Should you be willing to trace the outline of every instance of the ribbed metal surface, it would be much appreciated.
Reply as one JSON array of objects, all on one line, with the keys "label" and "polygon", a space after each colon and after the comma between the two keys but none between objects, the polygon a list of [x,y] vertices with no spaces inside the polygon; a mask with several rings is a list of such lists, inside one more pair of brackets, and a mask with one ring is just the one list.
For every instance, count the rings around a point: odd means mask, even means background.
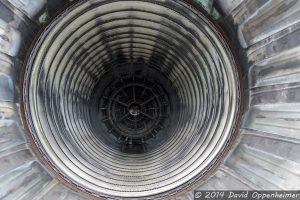
[{"label": "ribbed metal surface", "polygon": [[[234,32],[229,38],[237,44],[236,48],[240,54],[245,54],[246,60],[241,59],[241,67],[244,73],[243,77],[245,84],[245,95],[249,94],[249,104],[245,104],[248,112],[243,118],[242,128],[238,131],[240,136],[231,152],[217,169],[206,181],[190,187],[190,193],[186,190],[178,197],[168,196],[167,199],[186,200],[194,200],[193,190],[263,190],[268,189],[299,190],[300,180],[300,161],[299,114],[300,110],[299,63],[300,30],[299,21],[299,0],[293,0],[236,0],[232,1],[216,0],[212,5],[212,0],[203,0],[199,1],[209,12],[214,5],[227,16],[222,16],[217,22],[223,26],[228,34]],[[37,157],[32,150],[34,146],[29,143],[25,136],[24,125],[20,120],[20,105],[18,85],[19,70],[33,38],[41,28],[40,23],[47,23],[47,16],[53,17],[54,13],[58,12],[68,0],[32,0],[28,1],[20,0],[0,0],[0,7],[0,168],[0,198],[6,200],[26,200],[30,199],[39,200],[67,199],[72,200],[86,200],[87,198],[66,186],[66,182],[58,181],[53,172],[46,169],[41,157]],[[97,134],[102,141],[116,149],[115,143],[103,135]],[[92,122],[95,126],[101,124],[99,118],[95,118],[96,123]],[[155,148],[155,143],[150,140],[146,144]],[[95,94],[94,101],[99,100],[101,94]],[[158,133],[158,138],[169,131]],[[106,76],[102,76],[101,82],[105,82]],[[249,84],[246,77],[249,76]],[[169,88],[166,84],[163,88]],[[97,113],[97,109],[91,109]],[[157,199],[156,195],[151,199]],[[240,43],[245,48],[240,47]],[[239,34],[238,38],[235,33]]]},{"label": "ribbed metal surface", "polygon": [[[240,97],[238,73],[231,52],[222,36],[212,23],[198,11],[181,1],[114,1],[83,1],[71,7],[52,22],[41,35],[33,49],[25,72],[24,91],[24,98],[27,121],[36,145],[54,169],[69,182],[79,189],[97,196],[130,197],[161,197],[179,192],[204,175],[218,160],[230,141],[238,118]],[[162,83],[167,91],[171,106],[169,126],[164,127],[164,131],[170,134],[156,146],[154,137],[149,143],[150,147],[145,153],[139,154],[122,153],[114,144],[119,142],[105,131],[97,129],[94,119],[102,120],[97,114],[95,105],[101,92],[97,95],[97,87],[108,83],[107,77],[121,78],[124,71],[136,76],[151,78],[158,82],[162,80],[154,74],[159,74],[167,80]]]}]

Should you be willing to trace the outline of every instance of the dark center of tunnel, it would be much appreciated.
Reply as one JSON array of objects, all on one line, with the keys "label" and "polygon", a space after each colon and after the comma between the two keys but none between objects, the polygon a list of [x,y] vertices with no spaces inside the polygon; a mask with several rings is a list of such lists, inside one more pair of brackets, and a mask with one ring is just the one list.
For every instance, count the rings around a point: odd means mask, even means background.
[{"label": "dark center of tunnel", "polygon": [[[95,90],[95,94],[94,102],[99,102],[99,110],[93,113],[93,118],[101,121],[94,131],[98,132],[99,137],[107,137],[109,141],[116,141],[115,143],[122,152],[133,153],[144,153],[157,145],[166,141],[172,135],[167,133],[172,118],[170,115],[171,109],[174,110],[173,105],[178,105],[178,98],[174,89],[169,81],[157,71],[145,66],[147,63],[141,63],[135,67],[127,67],[131,64],[125,64],[124,68],[119,69],[117,74],[114,70],[113,74],[107,75],[107,81],[101,80]],[[170,95],[174,101],[169,101]],[[177,123],[175,118],[173,124]],[[168,91],[163,88],[168,88]]]}]

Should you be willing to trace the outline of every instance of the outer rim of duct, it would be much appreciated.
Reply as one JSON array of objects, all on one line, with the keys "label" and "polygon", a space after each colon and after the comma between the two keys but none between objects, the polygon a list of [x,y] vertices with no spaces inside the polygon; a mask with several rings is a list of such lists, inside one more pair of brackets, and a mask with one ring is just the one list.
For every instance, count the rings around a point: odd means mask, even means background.
[{"label": "outer rim of duct", "polygon": [[[27,135],[32,146],[39,159],[47,166],[49,170],[53,172],[59,180],[63,182],[71,188],[81,193],[86,194],[90,194],[85,192],[86,189],[75,186],[71,183],[67,182],[59,172],[54,170],[50,165],[48,160],[46,160],[44,155],[40,152],[36,146],[34,139],[30,133],[26,118],[26,115],[24,109],[23,93],[21,93],[20,98],[22,104],[21,109],[22,120],[26,130]],[[231,49],[231,53],[233,54],[233,48],[231,47],[225,34],[217,24],[212,22],[213,20],[203,12],[202,8],[193,2],[189,0],[182,0],[191,6],[198,12],[200,12],[207,17],[206,18],[210,19],[210,23],[213,23],[216,29],[222,33],[222,37],[224,41],[227,41],[227,48],[229,47]],[[182,192],[183,192],[189,188],[197,182],[204,179],[213,172],[213,169],[207,169],[207,171],[200,176],[193,180],[179,191],[177,190],[172,192],[172,191],[168,192],[168,195],[177,195]],[[226,144],[225,151],[222,151],[222,155],[221,153],[216,160],[218,160],[224,157],[229,149],[232,145],[236,136],[237,129],[235,128],[234,134],[231,134],[230,142]],[[240,120],[240,116],[241,110],[240,111],[237,117],[237,121],[234,125],[236,128]],[[216,161],[209,168],[216,168],[220,164]],[[242,100],[242,93],[241,80],[240,82],[240,95],[241,101],[238,103],[241,104]],[[24,76],[25,68],[24,66],[24,70],[21,74],[21,83],[24,81]],[[235,58],[235,64],[238,66],[237,60],[235,55],[232,55]],[[27,55],[26,61],[30,60],[30,55]],[[21,84],[20,87],[22,92],[24,86]],[[43,29],[38,35],[38,36],[43,33]],[[77,2],[73,4],[75,5],[81,4]],[[64,13],[61,13],[57,16],[59,17]],[[236,68],[240,74],[239,67]],[[26,67],[28,62],[24,62]],[[55,21],[56,17],[52,20]],[[46,30],[48,27],[43,28]],[[38,37],[34,40],[37,41]],[[79,2],[84,2],[84,0],[83,0]],[[238,107],[241,109],[241,105]],[[93,194],[91,197],[95,197]]]}]

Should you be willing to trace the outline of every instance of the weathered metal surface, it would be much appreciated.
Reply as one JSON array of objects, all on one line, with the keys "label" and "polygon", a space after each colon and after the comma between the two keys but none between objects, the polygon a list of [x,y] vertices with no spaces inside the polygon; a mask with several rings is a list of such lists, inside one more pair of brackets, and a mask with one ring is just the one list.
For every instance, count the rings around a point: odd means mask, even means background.
[{"label": "weathered metal surface", "polygon": [[12,103],[4,102],[0,102],[0,151],[2,151],[10,148],[20,144],[26,143],[26,141],[25,137],[22,132],[22,128],[20,125],[18,115],[17,107]]},{"label": "weathered metal surface", "polygon": [[16,168],[3,176],[0,177],[0,182],[1,190],[0,194],[1,198],[7,200],[14,199],[18,199],[22,200],[31,199],[36,196],[43,187],[46,187],[47,183],[52,179],[49,175],[38,162],[30,162],[25,164],[20,167]]},{"label": "weathered metal surface", "polygon": [[18,53],[19,49],[21,45],[21,35],[19,31],[14,28],[6,22],[0,19],[0,52],[7,54],[11,56],[16,56]]},{"label": "weathered metal surface", "polygon": [[267,38],[272,35],[285,29],[292,26],[294,24],[299,22],[300,16],[299,8],[300,2],[296,0],[280,0],[276,1],[268,0],[264,0],[262,1],[245,1],[230,15],[233,19],[234,23],[236,23],[238,27],[238,34],[241,46],[244,48],[246,48],[262,40]]},{"label": "weathered metal surface", "polygon": [[238,7],[241,3],[245,1],[246,0],[224,0],[226,1],[222,0],[215,0],[215,2],[218,6],[219,7],[220,7],[222,12],[226,15],[227,15],[231,14],[234,9]]},{"label": "weathered metal surface", "polygon": [[37,0],[33,1],[27,0],[8,0],[13,6],[21,11],[27,16],[32,19],[36,16],[39,11],[44,7],[47,1],[45,0]]},{"label": "weathered metal surface", "polygon": [[25,144],[21,144],[16,146],[0,152],[0,160],[1,164],[0,169],[0,176],[2,176],[14,169],[19,167],[20,166],[32,161],[36,159],[36,157],[32,153],[29,146]]},{"label": "weathered metal surface", "polygon": [[76,192],[71,190],[68,188],[63,184],[58,181],[59,180],[54,179],[36,196],[32,199],[35,200],[54,200],[52,199],[61,200],[87,200],[89,199],[85,197]]},{"label": "weathered metal surface", "polygon": [[[299,66],[299,1],[255,0],[216,0],[215,2],[224,14],[230,19],[229,24],[238,30],[240,42],[248,56],[249,64],[242,67],[249,70],[249,90],[250,96],[249,108],[241,132],[241,137],[232,153],[215,174],[210,177],[205,183],[199,186],[200,189],[274,189],[299,189],[299,154],[300,150],[299,123]],[[34,167],[36,175],[46,173],[39,178],[39,187],[31,183],[27,189],[20,187],[24,175],[13,176],[17,169],[25,169],[34,161],[35,157],[30,151],[25,139],[22,128],[18,119],[18,105],[14,102],[18,96],[14,88],[16,83],[16,73],[11,70],[15,65],[15,59],[9,56],[19,56],[27,52],[29,44],[36,32],[36,26],[32,26],[32,19],[37,20],[43,13],[47,17],[52,15],[67,1],[53,1],[45,3],[44,1],[31,1],[5,0],[0,2],[0,17],[2,21],[2,28],[0,44],[1,55],[0,60],[0,96],[1,100],[0,107],[0,173],[8,179],[1,179],[0,184],[6,184],[0,190],[0,198],[3,198],[9,188],[15,190],[8,199],[15,197],[34,199],[86,199],[78,193],[67,188],[55,178],[51,179],[44,169]],[[193,192],[188,192],[176,199],[193,199]],[[19,31],[22,41],[25,45],[20,45],[17,40],[11,40]],[[206,1],[209,9],[212,1]],[[32,8],[42,8],[36,11]]]},{"label": "weathered metal surface", "polygon": [[246,179],[242,177],[229,167],[222,166],[215,174],[214,176],[207,180],[203,186],[200,188],[203,190],[251,190],[255,189],[257,187]]},{"label": "weathered metal surface", "polygon": [[296,163],[300,163],[299,153],[300,153],[300,143],[299,139],[298,141],[293,138],[289,138],[284,136],[284,135],[280,137],[280,136],[264,132],[255,131],[249,130],[244,130],[243,133],[243,137],[241,141],[241,143],[245,144],[252,147],[274,155],[274,156],[278,156],[294,162]]},{"label": "weathered metal surface", "polygon": [[227,161],[225,165],[229,166],[230,168],[234,170],[242,176],[249,180],[256,185],[258,185],[260,189],[271,190],[281,189],[286,190],[294,190],[299,189],[299,185],[300,181],[299,176],[300,168],[299,163],[294,162],[267,152],[256,149],[244,144],[238,147],[233,154]]},{"label": "weathered metal surface", "polygon": [[7,102],[14,102],[15,92],[15,86],[16,80],[13,79],[15,79],[17,74],[14,73],[13,66],[14,65],[12,59],[8,56],[4,54],[0,53],[0,101]]},{"label": "weathered metal surface", "polygon": [[219,12],[214,6],[214,0],[194,0],[199,4],[203,7],[203,8],[213,19],[218,20],[221,16]]}]

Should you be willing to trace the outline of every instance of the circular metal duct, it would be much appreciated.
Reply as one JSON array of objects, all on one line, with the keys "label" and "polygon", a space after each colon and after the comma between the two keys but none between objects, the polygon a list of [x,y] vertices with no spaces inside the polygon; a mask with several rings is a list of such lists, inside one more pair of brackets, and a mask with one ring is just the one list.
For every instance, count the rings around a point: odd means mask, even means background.
[{"label": "circular metal duct", "polygon": [[98,197],[123,198],[161,198],[181,192],[195,182],[203,179],[214,167],[230,146],[239,116],[240,96],[240,84],[236,64],[229,48],[219,29],[197,9],[184,1],[161,1],[147,0],[141,1],[92,0],[78,2],[56,17],[43,31],[32,49],[25,71],[23,97],[27,124],[37,149],[45,159],[48,166],[53,169],[57,175],[79,190]]}]

